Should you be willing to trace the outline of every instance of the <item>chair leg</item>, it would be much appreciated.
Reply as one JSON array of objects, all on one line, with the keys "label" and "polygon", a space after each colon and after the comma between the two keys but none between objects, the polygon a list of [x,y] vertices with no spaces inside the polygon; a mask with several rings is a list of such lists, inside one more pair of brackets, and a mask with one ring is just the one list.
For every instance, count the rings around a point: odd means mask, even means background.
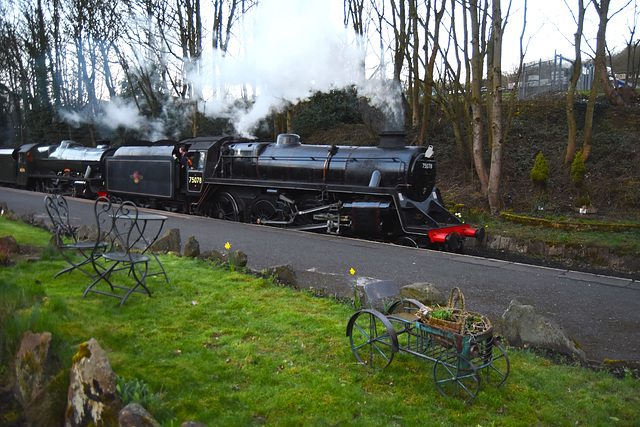
[{"label": "chair leg", "polygon": [[[95,292],[110,295],[101,291],[97,291],[93,289],[96,284],[103,280],[107,282],[110,287],[112,292],[115,291],[114,286],[110,281],[109,277],[111,273],[119,263],[115,262],[110,268],[106,270],[101,274],[100,273],[96,279],[88,286],[83,294],[83,299],[90,292]],[[114,296],[118,295],[111,295]]]},{"label": "chair leg", "polygon": [[[136,289],[140,286],[145,290],[147,294],[151,297],[151,292],[146,286],[146,278],[148,271],[148,262],[142,263],[133,263],[130,270],[136,282],[136,284],[129,289],[122,299],[120,306],[122,306],[128,297],[134,292],[143,292]],[[144,264],[144,271],[140,270],[138,266],[140,264]]]}]

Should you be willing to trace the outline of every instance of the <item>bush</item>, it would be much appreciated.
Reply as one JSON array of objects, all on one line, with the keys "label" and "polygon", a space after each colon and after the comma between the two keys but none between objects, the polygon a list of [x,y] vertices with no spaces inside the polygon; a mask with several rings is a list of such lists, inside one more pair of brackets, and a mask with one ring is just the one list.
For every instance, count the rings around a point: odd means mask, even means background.
[{"label": "bush", "polygon": [[358,103],[357,94],[354,88],[339,90],[333,90],[327,93],[323,92],[317,92],[311,96],[309,100],[301,103],[299,108],[293,119],[293,124],[294,132],[304,138],[310,136],[319,130],[326,130],[331,129],[340,124],[348,124],[361,123],[362,121],[358,107]]},{"label": "bush", "polygon": [[549,169],[545,158],[541,151],[539,152],[536,158],[535,164],[531,172],[531,181],[536,187],[540,187],[545,188],[549,177]]},{"label": "bush", "polygon": [[582,149],[576,153],[573,163],[572,162],[571,171],[572,181],[576,188],[580,188],[585,184],[586,168],[582,155]]}]

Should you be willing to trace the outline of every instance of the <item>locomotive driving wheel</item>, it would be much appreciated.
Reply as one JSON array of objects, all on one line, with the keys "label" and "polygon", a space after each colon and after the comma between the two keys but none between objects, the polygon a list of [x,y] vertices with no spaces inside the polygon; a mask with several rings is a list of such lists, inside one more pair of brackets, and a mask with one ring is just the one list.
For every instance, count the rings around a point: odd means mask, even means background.
[{"label": "locomotive driving wheel", "polygon": [[272,199],[268,198],[259,198],[251,207],[250,212],[251,218],[251,222],[260,224],[272,220],[282,220],[278,212],[276,205]]},{"label": "locomotive driving wheel", "polygon": [[232,221],[239,221],[240,217],[238,205],[234,197],[229,192],[221,192],[214,196],[208,211],[210,217],[220,219]]}]

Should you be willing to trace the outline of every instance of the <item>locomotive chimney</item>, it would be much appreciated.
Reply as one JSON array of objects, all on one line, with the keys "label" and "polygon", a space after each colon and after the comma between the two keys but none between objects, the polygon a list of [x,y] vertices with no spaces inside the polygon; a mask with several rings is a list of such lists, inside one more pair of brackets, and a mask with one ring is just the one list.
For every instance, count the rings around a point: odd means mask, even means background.
[{"label": "locomotive chimney", "polygon": [[381,148],[390,148],[405,147],[405,133],[398,131],[384,131],[380,133],[380,141],[378,146]]}]

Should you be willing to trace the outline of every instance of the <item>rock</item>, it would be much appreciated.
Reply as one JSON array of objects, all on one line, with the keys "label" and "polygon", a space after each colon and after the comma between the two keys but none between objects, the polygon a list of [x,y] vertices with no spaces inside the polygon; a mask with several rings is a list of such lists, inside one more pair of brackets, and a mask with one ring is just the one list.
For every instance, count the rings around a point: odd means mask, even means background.
[{"label": "rock", "polygon": [[292,266],[288,265],[281,266],[271,267],[266,271],[267,275],[275,277],[280,282],[286,285],[296,289],[300,289],[300,285],[297,278],[295,271]]},{"label": "rock", "polygon": [[208,259],[222,263],[227,262],[227,255],[215,250],[213,250],[206,252],[202,253],[197,257],[200,259]]},{"label": "rock", "polygon": [[31,403],[39,392],[53,379],[60,369],[60,362],[51,350],[51,333],[45,332],[37,334],[27,331],[23,337],[18,351],[15,358],[15,375],[16,381],[14,394],[16,399],[25,408]]},{"label": "rock", "polygon": [[181,424],[181,427],[208,427],[204,424],[196,421],[186,421]]},{"label": "rock", "polygon": [[106,354],[97,341],[93,339],[80,345],[78,352],[74,357],[70,373],[70,383],[67,398],[67,408],[65,414],[65,426],[71,427],[93,425],[101,425],[108,426],[117,425],[119,412],[123,408],[116,390],[116,376],[111,367]]},{"label": "rock", "polygon": [[532,305],[523,305],[513,299],[508,308],[502,316],[502,331],[505,338],[509,344],[516,347],[528,346],[550,349],[566,355],[578,357],[582,363],[586,363],[586,356],[583,350],[577,347],[574,341],[570,339],[562,332],[561,328],[548,319],[538,314]]},{"label": "rock", "polygon": [[184,249],[183,256],[184,257],[194,258],[199,256],[200,254],[200,248],[199,243],[194,236],[190,236],[186,244]]},{"label": "rock", "polygon": [[[57,376],[39,391],[30,404],[25,409],[25,418],[28,426],[35,427],[49,427],[53,425],[60,425],[64,419],[67,402],[67,393],[69,385],[69,370],[59,371]],[[53,424],[51,420],[60,420],[59,423]]]},{"label": "rock", "polygon": [[424,282],[422,283],[416,283],[405,286],[400,289],[400,295],[404,298],[408,298],[415,299],[428,306],[434,306],[438,305],[443,306],[447,306],[447,300],[440,290],[439,290],[432,284]]},{"label": "rock", "polygon": [[159,427],[160,425],[149,413],[143,406],[137,403],[131,403],[122,409],[119,414],[119,427]]},{"label": "rock", "polygon": [[0,237],[0,247],[4,251],[8,252],[9,253],[15,253],[19,254],[20,252],[20,248],[17,242],[13,236],[7,235],[9,236],[6,236]]},{"label": "rock", "polygon": [[76,234],[78,241],[87,241],[96,242],[98,235],[98,230],[96,224],[90,225],[83,225],[78,226]]},{"label": "rock", "polygon": [[175,228],[168,231],[164,234],[162,238],[158,239],[150,248],[156,253],[166,253],[172,252],[180,254],[182,246],[181,247],[180,229]]},{"label": "rock", "polygon": [[236,268],[242,268],[246,267],[248,261],[248,257],[247,256],[244,252],[237,250],[231,254],[231,256],[230,263],[232,260]]}]

